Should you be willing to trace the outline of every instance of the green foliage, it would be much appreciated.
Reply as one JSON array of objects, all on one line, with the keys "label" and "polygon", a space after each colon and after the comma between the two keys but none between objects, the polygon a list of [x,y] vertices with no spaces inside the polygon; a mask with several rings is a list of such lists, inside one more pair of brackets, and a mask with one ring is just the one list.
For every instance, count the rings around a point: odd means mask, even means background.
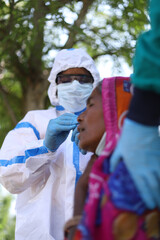
[{"label": "green foliage", "polygon": [[[149,24],[146,9],[146,0],[137,1],[140,3],[138,5],[136,1],[118,0],[119,1],[111,0],[107,0],[105,1],[96,1],[93,5],[91,10],[92,14],[86,20],[86,27],[84,30],[86,34],[85,44],[87,40],[87,45],[93,57],[96,58],[99,56],[107,54],[113,57],[116,61],[119,56],[123,57],[130,66],[132,59],[134,53],[135,45],[139,33],[145,29],[145,25]],[[93,54],[93,49],[95,50]]]},{"label": "green foliage", "polygon": [[117,68],[118,64],[118,58],[123,57],[130,66],[131,60],[133,56],[137,37],[140,32],[144,30],[148,23],[146,8],[147,1],[145,0],[84,0],[33,0],[1,0],[0,3],[0,117],[0,145],[4,137],[10,128],[11,130],[27,111],[33,109],[40,109],[48,107],[49,102],[47,98],[47,92],[48,84],[47,80],[49,72],[53,62],[55,52],[63,48],[82,47],[86,48],[89,54],[97,61],[100,56],[107,55],[111,56]]},{"label": "green foliage", "polygon": [[1,193],[0,198],[0,239],[3,240],[14,240],[15,230],[15,216],[11,216],[10,213],[10,209],[11,201],[12,199],[10,195],[4,196]]}]

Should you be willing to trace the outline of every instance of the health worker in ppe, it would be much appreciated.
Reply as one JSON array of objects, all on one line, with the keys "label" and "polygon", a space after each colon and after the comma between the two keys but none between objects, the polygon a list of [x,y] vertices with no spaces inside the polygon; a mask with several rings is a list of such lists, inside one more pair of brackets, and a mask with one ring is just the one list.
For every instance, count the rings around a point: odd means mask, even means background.
[{"label": "health worker in ppe", "polygon": [[92,58],[82,49],[64,49],[59,52],[56,57],[48,80],[50,83],[48,93],[51,103],[55,107],[44,110],[35,110],[28,112],[24,118],[19,122],[13,130],[8,133],[0,151],[0,182],[10,193],[17,194],[16,211],[16,221],[15,240],[59,240],[63,239],[63,228],[65,221],[72,216],[73,202],[73,196],[76,182],[81,175],[92,153],[83,155],[75,143],[71,141],[72,131],[77,125],[77,115],[85,109],[86,101],[94,86],[99,80],[99,74]]}]

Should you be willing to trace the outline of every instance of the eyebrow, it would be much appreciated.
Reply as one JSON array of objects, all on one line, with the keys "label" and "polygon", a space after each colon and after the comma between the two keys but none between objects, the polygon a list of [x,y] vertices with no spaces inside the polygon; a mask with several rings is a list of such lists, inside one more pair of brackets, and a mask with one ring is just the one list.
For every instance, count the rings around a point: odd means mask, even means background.
[{"label": "eyebrow", "polygon": [[86,104],[88,105],[90,102],[92,98],[93,100],[93,97],[91,96],[87,99]]}]

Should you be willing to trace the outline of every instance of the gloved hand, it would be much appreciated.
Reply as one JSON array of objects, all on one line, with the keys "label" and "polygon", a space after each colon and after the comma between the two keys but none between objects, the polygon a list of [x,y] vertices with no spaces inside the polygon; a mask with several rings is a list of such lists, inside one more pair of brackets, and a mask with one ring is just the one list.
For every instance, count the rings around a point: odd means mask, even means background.
[{"label": "gloved hand", "polygon": [[84,155],[88,152],[87,151],[79,148],[79,141],[78,137],[79,133],[77,129],[77,126],[73,131],[71,139],[72,142],[75,142],[78,147],[80,152]]},{"label": "gloved hand", "polygon": [[66,113],[62,115],[55,119],[51,119],[48,125],[45,137],[44,144],[49,150],[53,151],[53,152],[57,150],[60,145],[65,141],[71,129],[74,129],[78,123],[77,120],[77,116],[73,114],[69,113]]},{"label": "gloved hand", "polygon": [[111,171],[113,172],[117,165],[120,160],[123,160],[134,181],[135,184],[143,200],[148,208],[151,209],[158,207],[160,208],[160,137],[158,133],[158,127],[146,126],[135,122],[128,119],[125,119],[121,137],[115,150],[111,158]]}]

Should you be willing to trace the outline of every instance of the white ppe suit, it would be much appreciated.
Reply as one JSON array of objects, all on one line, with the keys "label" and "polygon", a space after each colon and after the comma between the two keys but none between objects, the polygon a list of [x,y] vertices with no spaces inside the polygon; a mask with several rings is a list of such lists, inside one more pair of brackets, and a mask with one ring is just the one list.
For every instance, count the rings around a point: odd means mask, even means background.
[{"label": "white ppe suit", "polygon": [[[83,155],[79,152],[78,147],[71,140],[72,130],[65,142],[61,144],[57,151],[51,153],[43,144],[44,138],[49,120],[57,117],[65,112],[58,107],[54,107],[47,110],[36,110],[28,112],[24,118],[19,122],[13,130],[8,133],[0,150],[0,182],[10,193],[17,194],[16,211],[16,240],[63,240],[63,227],[66,220],[71,217],[73,206],[73,196],[76,181],[83,171],[88,161],[91,154]],[[73,50],[64,50],[60,51],[55,59],[49,79],[51,83],[48,92],[51,103],[57,105],[55,80],[58,73],[74,67],[84,67],[91,73],[94,79],[94,84],[99,81],[99,75],[92,59],[83,49],[75,49]]]}]

